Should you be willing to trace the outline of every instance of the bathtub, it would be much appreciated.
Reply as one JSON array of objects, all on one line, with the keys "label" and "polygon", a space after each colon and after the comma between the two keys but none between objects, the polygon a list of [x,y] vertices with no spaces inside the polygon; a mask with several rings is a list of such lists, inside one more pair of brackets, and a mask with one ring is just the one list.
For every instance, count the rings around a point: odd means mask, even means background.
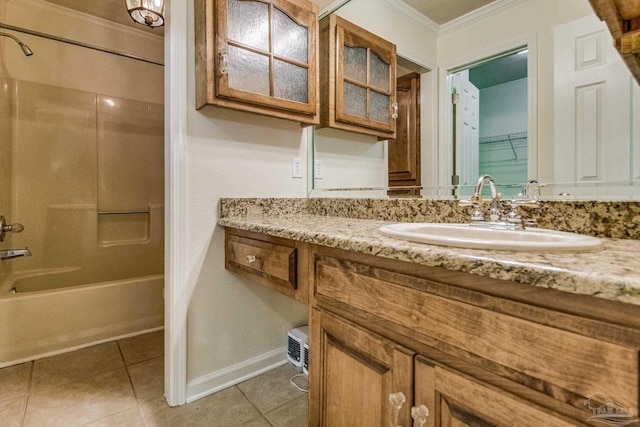
[{"label": "bathtub", "polygon": [[162,328],[164,321],[164,304],[163,297],[164,275],[154,275],[92,284],[78,285],[80,273],[76,268],[34,272],[9,277],[0,287],[0,368],[124,337]]}]

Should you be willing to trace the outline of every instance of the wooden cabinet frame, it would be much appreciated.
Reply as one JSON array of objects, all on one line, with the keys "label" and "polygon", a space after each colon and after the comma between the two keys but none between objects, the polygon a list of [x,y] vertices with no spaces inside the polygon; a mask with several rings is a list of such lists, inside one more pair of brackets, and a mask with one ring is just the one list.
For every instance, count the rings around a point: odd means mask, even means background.
[{"label": "wooden cabinet frame", "polygon": [[[308,0],[254,0],[269,5],[270,19],[272,15],[271,10],[276,7],[299,25],[307,29],[308,64],[302,62],[276,55],[274,51],[272,34],[269,38],[269,51],[264,51],[229,39],[227,27],[227,0],[195,0],[196,74],[196,108],[200,109],[207,105],[214,105],[302,122],[308,124],[315,124],[319,122],[318,71],[318,6]],[[234,46],[269,58],[269,77],[270,95],[262,94],[235,89],[229,85],[229,75],[226,69],[226,57],[229,46]],[[308,70],[308,101],[305,103],[274,97],[274,63],[276,59]]]},{"label": "wooden cabinet frame", "polygon": [[[321,111],[320,127],[330,127],[377,136],[381,138],[395,138],[395,132],[394,105],[396,101],[395,89],[396,75],[396,49],[395,45],[335,15],[331,15],[323,19],[320,25],[320,44],[321,68],[320,77]],[[367,48],[367,116],[369,115],[370,95],[372,90],[390,96],[389,117],[389,122],[382,122],[356,116],[345,112],[343,92],[344,82],[349,80],[344,78],[344,45],[355,47],[355,46]],[[371,85],[369,68],[371,51],[375,52],[382,61],[390,65],[390,77],[388,87],[376,87]],[[364,87],[359,81],[358,86]]]}]

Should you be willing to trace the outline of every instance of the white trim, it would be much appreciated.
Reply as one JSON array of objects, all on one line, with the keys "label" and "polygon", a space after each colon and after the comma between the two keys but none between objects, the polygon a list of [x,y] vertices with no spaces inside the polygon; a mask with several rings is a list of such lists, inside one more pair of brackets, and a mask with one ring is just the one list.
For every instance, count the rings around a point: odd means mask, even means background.
[{"label": "white trim", "polygon": [[495,45],[484,50],[458,59],[454,62],[438,67],[439,97],[439,139],[438,144],[440,157],[439,166],[440,170],[438,186],[450,186],[453,167],[452,134],[452,117],[450,105],[450,97],[448,75],[451,70],[456,70],[515,49],[527,45],[528,53],[528,69],[527,82],[528,90],[528,179],[537,179],[538,172],[537,167],[537,155],[538,147],[537,136],[538,120],[537,81],[538,77],[537,72],[537,34],[533,33],[527,36]]},{"label": "white trim", "polygon": [[195,379],[188,382],[187,404],[211,394],[242,382],[287,363],[285,346],[269,352],[219,370]]},{"label": "white trim", "polygon": [[169,405],[174,406],[186,403],[187,365],[187,317],[188,301],[186,296],[187,278],[187,232],[186,228],[187,206],[187,174],[186,151],[188,107],[185,91],[188,86],[187,54],[188,50],[188,9],[182,1],[175,1],[166,6],[165,35],[165,204],[165,378],[165,396]]},{"label": "white trim", "polygon": [[475,21],[485,18],[488,15],[492,15],[498,13],[504,9],[514,6],[516,4],[526,0],[497,0],[495,1],[446,23],[439,27],[439,35],[441,35],[461,29],[469,25]]},{"label": "white trim", "polygon": [[[9,0],[7,4],[13,4],[16,6],[31,9],[39,9],[48,14],[55,14],[84,22],[90,24],[98,29],[102,29],[122,34],[128,36],[133,36],[159,44],[163,44],[163,36],[157,34],[153,34],[143,30],[131,27],[102,18],[48,2],[31,0]],[[55,21],[55,15],[50,18]]]}]

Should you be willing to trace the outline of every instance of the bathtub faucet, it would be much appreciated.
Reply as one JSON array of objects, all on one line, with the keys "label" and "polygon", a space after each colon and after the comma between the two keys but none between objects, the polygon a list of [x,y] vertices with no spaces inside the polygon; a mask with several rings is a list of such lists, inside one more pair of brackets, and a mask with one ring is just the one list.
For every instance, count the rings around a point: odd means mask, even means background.
[{"label": "bathtub faucet", "polygon": [[30,250],[26,247],[23,249],[16,249],[0,250],[0,260],[5,260],[26,256],[31,256],[31,254]]}]

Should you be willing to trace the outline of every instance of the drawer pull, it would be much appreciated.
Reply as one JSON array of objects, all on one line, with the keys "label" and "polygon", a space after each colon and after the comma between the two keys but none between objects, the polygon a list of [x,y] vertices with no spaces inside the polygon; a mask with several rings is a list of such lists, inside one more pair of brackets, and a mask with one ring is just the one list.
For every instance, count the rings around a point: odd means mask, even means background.
[{"label": "drawer pull", "polygon": [[426,423],[429,412],[428,408],[424,405],[420,405],[411,408],[411,415],[414,421],[413,423],[413,427],[422,427]]},{"label": "drawer pull", "polygon": [[399,412],[406,400],[405,396],[401,391],[396,393],[391,393],[389,396],[389,402],[392,408],[390,415],[390,427],[400,427],[398,424],[398,420]]},{"label": "drawer pull", "polygon": [[246,258],[248,263],[253,263],[257,261],[257,257],[253,255],[247,255]]}]

